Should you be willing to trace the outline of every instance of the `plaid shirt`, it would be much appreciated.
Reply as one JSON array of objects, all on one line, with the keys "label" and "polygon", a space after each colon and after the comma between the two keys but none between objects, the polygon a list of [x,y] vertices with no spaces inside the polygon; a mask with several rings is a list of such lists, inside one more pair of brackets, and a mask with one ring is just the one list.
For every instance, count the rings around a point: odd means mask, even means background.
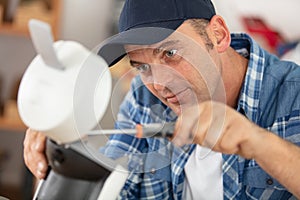
[{"label": "plaid shirt", "polygon": [[[244,34],[232,34],[232,41],[231,46],[238,52],[249,59],[248,67],[245,78],[244,84],[241,90],[237,110],[243,114],[250,120],[262,127],[270,130],[281,137],[299,145],[300,141],[300,69],[296,64],[289,62],[283,62],[273,55],[269,54],[260,47],[248,36]],[[103,151],[108,157],[117,158],[125,155],[130,157],[128,165],[131,173],[120,194],[119,199],[182,199],[183,185],[185,178],[184,167],[190,155],[194,149],[196,145],[187,145],[181,148],[176,148],[165,139],[150,138],[140,139],[124,134],[112,136]],[[296,199],[289,192],[274,179],[263,171],[254,160],[246,160],[236,155],[223,155],[223,183],[224,199]],[[116,124],[116,128],[134,128],[136,124],[144,124],[157,122],[162,123],[176,120],[176,115],[149,92],[138,77],[133,80],[131,89],[122,103]]]}]

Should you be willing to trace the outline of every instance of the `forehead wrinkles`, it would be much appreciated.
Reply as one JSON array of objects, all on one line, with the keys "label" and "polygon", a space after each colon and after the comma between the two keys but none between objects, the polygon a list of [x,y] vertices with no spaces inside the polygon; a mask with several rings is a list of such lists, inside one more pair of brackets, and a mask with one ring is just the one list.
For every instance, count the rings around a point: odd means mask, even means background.
[{"label": "forehead wrinkles", "polygon": [[129,51],[125,50],[127,51],[127,54],[130,60],[132,60],[136,62],[149,62],[150,57],[148,57],[152,55],[152,54],[150,50],[151,50],[151,49],[144,47],[143,49],[141,46],[137,49],[132,49]]},{"label": "forehead wrinkles", "polygon": [[155,44],[149,45],[125,45],[124,47],[127,53],[134,54],[139,54],[144,52],[148,50],[152,50],[150,51],[156,50],[160,50],[165,49],[171,46],[172,46],[183,43],[180,40],[176,39],[177,40],[173,39],[175,40],[165,40],[161,42]]},{"label": "forehead wrinkles", "polygon": [[153,49],[153,47],[150,47],[154,45],[124,45],[124,47],[127,53],[140,53],[145,50],[149,49]]}]

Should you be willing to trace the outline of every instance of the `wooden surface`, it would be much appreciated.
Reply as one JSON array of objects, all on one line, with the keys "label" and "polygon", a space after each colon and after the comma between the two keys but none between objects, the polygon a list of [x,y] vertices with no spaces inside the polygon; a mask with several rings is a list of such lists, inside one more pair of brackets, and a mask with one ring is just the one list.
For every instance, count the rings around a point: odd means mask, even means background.
[{"label": "wooden surface", "polygon": [[[50,10],[47,9],[44,2],[39,0],[35,0],[37,1],[31,1],[24,3],[20,4],[20,5],[17,9],[14,18],[13,23],[0,23],[0,33],[15,35],[18,35],[29,36],[28,25],[28,21],[33,18],[41,20],[50,24],[52,28],[55,40],[56,38],[57,40],[59,29],[59,21],[61,9],[61,1],[59,0],[51,0],[52,4],[52,9]],[[0,9],[0,13],[2,11],[3,13],[3,9]]]},{"label": "wooden surface", "polygon": [[5,103],[4,107],[4,111],[2,116],[0,116],[0,129],[3,130],[19,132],[25,132],[27,128],[20,118],[17,108],[17,104],[15,100],[9,100]]},{"label": "wooden surface", "polygon": [[27,128],[26,127],[21,121],[17,120],[8,119],[4,117],[1,117],[0,120],[0,129],[4,130],[15,131],[25,132]]}]

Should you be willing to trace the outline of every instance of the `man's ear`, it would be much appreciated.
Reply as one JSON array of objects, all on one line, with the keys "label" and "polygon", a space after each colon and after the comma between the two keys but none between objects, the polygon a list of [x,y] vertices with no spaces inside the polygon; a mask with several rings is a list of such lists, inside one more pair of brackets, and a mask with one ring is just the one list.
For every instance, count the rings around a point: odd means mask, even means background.
[{"label": "man's ear", "polygon": [[212,32],[212,37],[214,37],[215,42],[215,46],[217,49],[219,53],[221,53],[225,51],[230,45],[231,40],[230,33],[230,32],[224,20],[221,16],[217,15],[216,15],[212,17],[209,24]]}]

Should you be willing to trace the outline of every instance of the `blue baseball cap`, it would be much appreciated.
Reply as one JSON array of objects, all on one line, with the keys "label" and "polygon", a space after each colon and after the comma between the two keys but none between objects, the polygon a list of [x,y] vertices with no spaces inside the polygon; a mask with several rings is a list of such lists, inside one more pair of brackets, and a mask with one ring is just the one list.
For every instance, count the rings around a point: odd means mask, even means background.
[{"label": "blue baseball cap", "polygon": [[126,0],[119,19],[119,34],[115,35],[104,42],[97,53],[107,61],[110,67],[116,63],[127,54],[123,46],[127,44],[140,45],[145,45],[154,44],[161,41],[166,38],[171,34],[187,19],[205,19],[210,20],[216,13],[213,5],[210,0]]}]

